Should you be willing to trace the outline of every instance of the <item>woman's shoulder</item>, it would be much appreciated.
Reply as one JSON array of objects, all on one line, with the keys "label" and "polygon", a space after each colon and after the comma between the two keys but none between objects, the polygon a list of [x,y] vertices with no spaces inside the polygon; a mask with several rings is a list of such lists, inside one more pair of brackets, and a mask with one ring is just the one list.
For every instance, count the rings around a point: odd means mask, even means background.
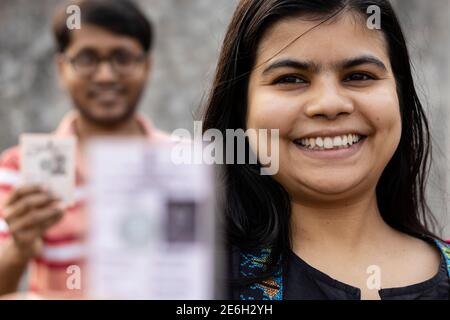
[{"label": "woman's shoulder", "polygon": [[[412,271],[409,276],[412,280],[421,280],[431,278],[436,275],[437,270],[439,270],[443,263],[445,263],[450,277],[450,245],[443,241],[432,236],[422,235],[415,236],[411,235],[404,235],[401,248],[398,252],[397,261],[401,261],[401,268],[405,271],[405,275],[408,275],[408,270]],[[408,268],[408,266],[414,266],[414,268]]]},{"label": "woman's shoulder", "polygon": [[447,257],[449,254],[450,247],[450,243],[433,236],[425,235],[405,235],[404,239],[405,247],[407,251],[425,260],[430,260],[441,261],[442,256]]}]

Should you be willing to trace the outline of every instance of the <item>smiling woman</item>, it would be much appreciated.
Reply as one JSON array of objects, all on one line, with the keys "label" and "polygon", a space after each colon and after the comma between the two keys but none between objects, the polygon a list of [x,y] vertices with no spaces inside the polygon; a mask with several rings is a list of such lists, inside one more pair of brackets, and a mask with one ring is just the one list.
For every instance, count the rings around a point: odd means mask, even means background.
[{"label": "smiling woman", "polygon": [[[279,172],[272,177],[260,176],[258,165],[225,165],[227,241],[230,249],[231,295],[236,299],[449,299],[449,249],[430,228],[434,220],[426,205],[425,190],[430,142],[427,120],[415,90],[408,52],[400,26],[389,2],[382,0],[241,0],[229,26],[220,57],[214,84],[206,109],[204,129],[279,129]],[[381,13],[381,30],[367,29],[367,7],[377,5]],[[370,286],[367,270],[372,270],[374,265],[379,272],[378,286]],[[254,150],[259,142],[249,137],[247,145]]]}]

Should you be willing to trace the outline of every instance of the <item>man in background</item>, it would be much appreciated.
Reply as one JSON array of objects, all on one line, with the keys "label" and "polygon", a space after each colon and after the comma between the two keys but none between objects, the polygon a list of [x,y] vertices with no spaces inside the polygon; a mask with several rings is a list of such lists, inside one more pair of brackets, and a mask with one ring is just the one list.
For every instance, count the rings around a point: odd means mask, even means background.
[{"label": "man in background", "polygon": [[[86,169],[82,162],[87,142],[96,136],[123,136],[142,137],[154,142],[169,140],[166,134],[154,128],[148,119],[136,111],[151,69],[151,56],[153,41],[152,25],[136,5],[128,0],[109,1],[105,0],[80,0],[69,2],[56,13],[53,23],[53,29],[58,51],[55,58],[60,82],[71,98],[73,109],[62,121],[54,134],[61,137],[74,136],[77,141],[76,186],[76,202],[69,207],[62,208],[60,201],[40,186],[18,186],[20,166],[19,146],[4,152],[0,159],[0,295],[15,292],[22,277],[30,264],[29,289],[33,292],[43,295],[50,293],[74,295],[82,295],[82,288],[67,287],[68,268],[74,265],[83,270],[83,240],[86,230],[83,189],[86,178]],[[70,5],[77,5],[81,11],[81,29],[68,30],[66,8]]]}]

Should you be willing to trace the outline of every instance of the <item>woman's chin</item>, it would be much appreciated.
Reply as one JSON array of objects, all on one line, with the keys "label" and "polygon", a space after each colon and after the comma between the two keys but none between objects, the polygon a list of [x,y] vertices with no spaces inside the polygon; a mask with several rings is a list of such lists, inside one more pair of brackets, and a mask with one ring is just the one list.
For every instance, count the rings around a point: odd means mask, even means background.
[{"label": "woman's chin", "polygon": [[329,185],[324,186],[322,185],[312,188],[317,194],[327,196],[337,196],[346,194],[351,192],[356,186],[352,184],[347,185],[345,184],[334,185],[330,183]]},{"label": "woman's chin", "polygon": [[364,190],[363,183],[365,179],[354,179],[357,177],[353,176],[353,177],[345,179],[324,178],[319,180],[313,179],[308,181],[304,181],[298,185],[297,191],[300,191],[300,193],[309,198],[313,198],[325,201],[334,201],[341,200],[345,199],[349,197],[353,197],[356,193],[363,192],[357,190]]}]

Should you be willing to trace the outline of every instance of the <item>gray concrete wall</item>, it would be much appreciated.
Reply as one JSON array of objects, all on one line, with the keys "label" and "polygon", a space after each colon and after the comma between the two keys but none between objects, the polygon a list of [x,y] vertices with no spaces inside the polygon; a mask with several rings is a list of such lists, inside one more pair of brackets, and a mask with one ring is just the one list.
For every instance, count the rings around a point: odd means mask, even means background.
[{"label": "gray concrete wall", "polygon": [[[167,130],[183,127],[192,129],[192,113],[200,104],[213,72],[223,33],[238,0],[139,0],[147,13],[155,21],[157,32],[155,67],[148,90],[140,108],[153,118],[158,126]],[[52,62],[53,43],[49,32],[52,10],[60,0],[0,0],[0,150],[17,143],[18,134],[27,131],[49,131],[54,128],[62,116],[70,107],[70,103],[58,87]],[[448,177],[450,152],[449,125],[450,111],[450,48],[449,25],[450,17],[449,0],[393,0],[409,40],[416,71],[416,76],[420,91],[429,112],[435,143],[435,161],[429,192],[432,207],[445,229],[446,236],[450,238],[450,221],[448,209],[450,184]]]}]

